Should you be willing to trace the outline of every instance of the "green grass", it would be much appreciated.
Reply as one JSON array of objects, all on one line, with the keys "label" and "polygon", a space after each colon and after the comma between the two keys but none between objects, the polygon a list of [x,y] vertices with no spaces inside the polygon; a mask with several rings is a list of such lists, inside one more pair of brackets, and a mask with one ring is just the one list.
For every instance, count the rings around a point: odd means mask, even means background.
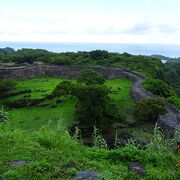
[{"label": "green grass", "polygon": [[[180,160],[180,156],[171,151],[171,148],[175,148],[175,144],[168,143],[160,136],[156,132],[155,136],[151,135],[147,132],[130,127],[126,128],[126,131],[138,137],[152,137],[152,143],[144,149],[136,146],[131,142],[124,147],[112,150],[86,147],[79,143],[69,135],[66,129],[66,125],[72,123],[74,120],[74,113],[76,101],[76,98],[68,97],[60,98],[64,101],[60,104],[56,104],[56,100],[47,100],[41,104],[49,104],[48,106],[42,107],[38,106],[9,110],[10,118],[9,122],[0,124],[0,177],[10,180],[29,179],[35,180],[64,179],[73,179],[74,175],[79,171],[96,171],[99,175],[99,179],[108,180],[115,179],[119,180],[128,179],[132,180],[140,178],[133,173],[128,171],[128,165],[133,162],[139,162],[146,168],[146,175],[142,178],[145,180],[162,180],[167,179],[176,180],[180,176],[180,172],[175,166]],[[114,80],[108,80],[105,84],[112,89],[109,96],[119,104],[121,111],[126,112],[134,108],[134,103],[128,92],[132,86],[132,82],[126,79],[118,79]],[[63,81],[63,79],[45,77],[17,83],[16,91],[32,89],[31,98],[42,98],[46,93],[49,94],[59,82]],[[30,161],[30,164],[17,167],[11,167],[7,165],[9,161]],[[8,98],[8,100],[12,101],[23,98],[24,94]],[[70,167],[68,163],[73,163],[75,167]],[[171,144],[174,146],[169,147]]]},{"label": "green grass", "polygon": [[134,103],[131,96],[130,95],[130,89],[132,85],[132,82],[129,80],[122,78],[123,79],[107,80],[105,83],[106,86],[111,87],[111,92],[109,96],[111,97],[109,98],[111,98],[119,103],[121,109],[132,109],[134,107]]},{"label": "green grass", "polygon": [[[30,179],[34,180],[64,179],[72,179],[77,171],[95,171],[100,175],[99,179],[109,180],[113,179],[118,180],[128,179],[132,180],[140,178],[131,172],[128,171],[128,165],[133,162],[140,162],[145,168],[146,175],[141,179],[145,180],[163,180],[167,179],[176,180],[180,175],[180,171],[175,166],[180,160],[180,156],[173,153],[165,143],[164,139],[156,133],[151,144],[145,149],[139,148],[132,144],[129,144],[124,147],[113,150],[109,150],[94,148],[89,148],[82,145],[70,137],[66,130],[57,125],[56,128],[48,127],[44,127],[41,129],[32,133],[25,131],[15,129],[12,131],[7,122],[7,124],[0,125],[0,169],[0,177],[4,177],[9,180]],[[19,161],[21,160],[31,161],[30,164],[18,167],[9,167],[6,163],[13,161]],[[70,167],[68,164],[73,162],[74,167]]]},{"label": "green grass", "polygon": [[[10,123],[12,128],[16,127],[30,131],[37,130],[43,125],[48,124],[50,120],[51,122],[56,123],[60,116],[63,115],[65,125],[68,125],[74,121],[74,114],[75,110],[76,98],[67,97],[61,104],[56,104],[55,100],[47,100],[41,104],[47,104],[48,102],[49,106],[44,107],[36,106],[17,109],[12,109],[8,111],[11,118]],[[25,81],[18,82],[16,87],[16,91],[31,90],[30,97],[35,99],[36,98],[42,98],[46,95],[51,93],[57,84],[67,79],[65,79],[46,77],[43,77]],[[120,110],[126,114],[131,108],[132,110],[134,106],[134,102],[129,94],[129,91],[132,85],[132,82],[126,79],[116,79],[114,80],[107,80],[105,84],[106,85],[111,88],[111,92],[109,96],[119,104]],[[5,100],[13,101],[24,98],[24,95],[28,94],[20,94],[22,95],[12,96]],[[76,80],[69,80],[74,83]]]}]

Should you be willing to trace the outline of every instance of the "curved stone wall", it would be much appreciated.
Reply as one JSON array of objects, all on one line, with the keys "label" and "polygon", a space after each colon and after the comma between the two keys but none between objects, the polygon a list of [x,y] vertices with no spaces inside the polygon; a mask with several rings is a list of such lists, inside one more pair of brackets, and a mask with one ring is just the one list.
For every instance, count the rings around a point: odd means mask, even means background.
[{"label": "curved stone wall", "polygon": [[[122,77],[129,79],[133,82],[133,85],[130,92],[134,100],[136,101],[143,100],[141,99],[152,97],[150,98],[154,98],[158,97],[156,96],[142,88],[142,83],[145,79],[144,77],[132,72],[125,68],[121,68],[93,67],[78,67],[64,66],[52,65],[41,63],[37,63],[35,64],[26,66],[18,67],[6,67],[0,66],[0,79],[8,79],[21,81],[22,80],[26,80],[41,76],[49,76],[53,77],[70,78],[76,78],[80,72],[81,70],[88,69],[94,70],[101,73],[108,79],[114,79]],[[158,124],[167,132],[173,132],[176,130],[180,131],[180,111],[176,109],[173,105],[169,104],[167,108],[167,114],[164,115],[159,117]]]}]

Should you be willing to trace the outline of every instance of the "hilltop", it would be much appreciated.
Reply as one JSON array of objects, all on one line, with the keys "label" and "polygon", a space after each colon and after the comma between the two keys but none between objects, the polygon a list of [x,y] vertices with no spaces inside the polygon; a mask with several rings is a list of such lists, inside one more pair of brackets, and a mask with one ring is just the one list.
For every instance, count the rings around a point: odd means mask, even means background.
[{"label": "hilltop", "polygon": [[[44,50],[23,49],[5,55],[1,55],[0,76],[2,80],[0,80],[0,104],[4,106],[0,113],[0,140],[2,145],[0,148],[1,154],[0,171],[2,178],[15,179],[25,179],[29,178],[34,179],[69,179],[78,178],[82,175],[102,179],[113,179],[118,177],[120,179],[135,179],[141,177],[145,179],[165,179],[169,178],[176,179],[179,174],[178,167],[179,157],[178,142],[179,144],[178,127],[179,99],[174,90],[166,81],[166,75],[165,66],[161,63],[160,59],[144,56],[136,56],[126,53],[121,54],[98,50],[89,52],[65,53],[55,53]],[[165,134],[162,133],[159,128],[155,127],[157,121],[160,126],[164,130]],[[171,135],[173,139],[169,140],[164,136]],[[132,170],[134,165],[136,170]]]}]

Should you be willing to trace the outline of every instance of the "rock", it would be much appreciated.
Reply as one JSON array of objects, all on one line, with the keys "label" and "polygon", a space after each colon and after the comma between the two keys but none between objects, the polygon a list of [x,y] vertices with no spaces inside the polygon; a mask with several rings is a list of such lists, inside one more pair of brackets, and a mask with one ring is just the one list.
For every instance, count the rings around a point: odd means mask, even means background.
[{"label": "rock", "polygon": [[150,143],[151,142],[149,138],[138,138],[128,133],[124,132],[122,133],[118,136],[118,138],[121,144],[121,146],[125,146],[128,142],[129,140],[133,140],[135,144],[140,146],[143,147]]},{"label": "rock", "polygon": [[76,168],[76,163],[74,161],[70,161],[67,165],[69,168]]},{"label": "rock", "polygon": [[159,116],[158,122],[157,123],[160,128],[167,134],[169,135],[173,135],[176,131],[180,136],[180,113],[176,113],[178,114],[171,112],[169,112],[164,115]]},{"label": "rock", "polygon": [[98,178],[98,173],[96,172],[82,171],[78,171],[80,172],[77,172],[74,178],[74,180],[86,180],[90,179],[93,180],[97,180]]},{"label": "rock", "polygon": [[130,140],[135,140],[134,136],[131,135],[131,134],[124,132],[122,132],[118,137],[119,141],[120,139],[121,146],[125,146],[128,142]]},{"label": "rock", "polygon": [[146,146],[146,145],[151,143],[151,140],[148,138],[137,138],[135,143],[141,146],[142,147]]},{"label": "rock", "polygon": [[5,164],[11,167],[19,167],[25,165],[27,165],[33,162],[30,161],[22,160],[18,161],[14,161],[8,162]]},{"label": "rock", "polygon": [[133,172],[139,176],[141,177],[145,176],[146,172],[145,168],[144,167],[141,163],[137,162],[133,162],[135,163],[131,163],[128,167],[128,170]]}]

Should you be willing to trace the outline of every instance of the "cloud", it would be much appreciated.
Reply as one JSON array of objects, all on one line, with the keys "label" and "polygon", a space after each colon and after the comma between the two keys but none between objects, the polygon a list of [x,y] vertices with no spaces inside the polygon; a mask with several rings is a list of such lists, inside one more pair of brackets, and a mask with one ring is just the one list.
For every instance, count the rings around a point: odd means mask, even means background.
[{"label": "cloud", "polygon": [[145,23],[140,23],[136,24],[129,28],[124,31],[124,33],[131,34],[138,34],[136,35],[141,34],[149,33],[152,29],[153,28],[152,25],[151,25],[147,22],[143,22]]},{"label": "cloud", "polygon": [[173,34],[177,34],[179,33],[180,35],[180,27],[169,24],[160,24],[156,23],[142,22],[144,23],[139,23],[135,24],[129,28],[126,29],[123,33],[127,34],[138,35],[157,34],[155,35],[164,34],[169,35]]}]

